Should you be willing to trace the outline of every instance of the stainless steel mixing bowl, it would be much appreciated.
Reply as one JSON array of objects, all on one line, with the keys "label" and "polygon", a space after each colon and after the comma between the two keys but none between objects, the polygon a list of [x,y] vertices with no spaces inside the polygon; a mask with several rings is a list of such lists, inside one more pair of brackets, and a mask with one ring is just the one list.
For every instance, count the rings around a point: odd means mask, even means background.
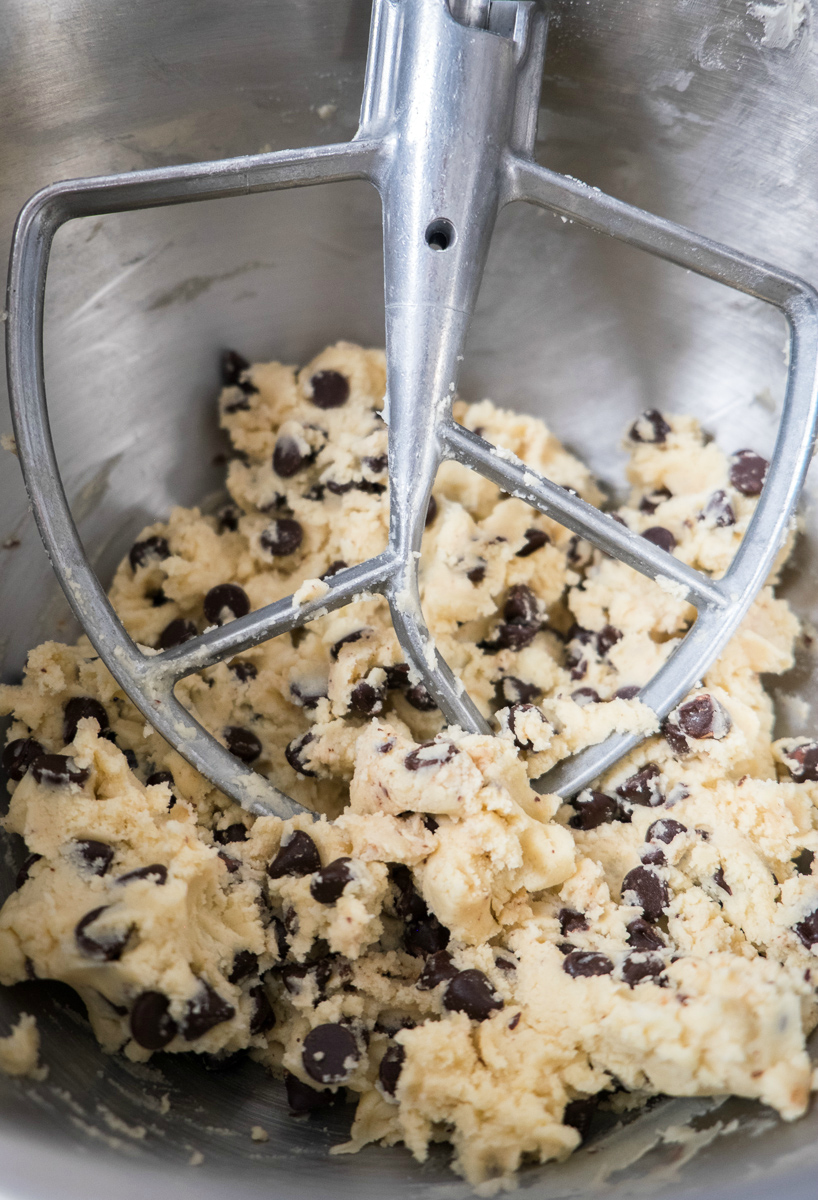
[{"label": "stainless steel mixing bowl", "polygon": [[[106,578],[142,524],[176,505],[212,501],[224,477],[214,405],[219,350],[231,345],[251,357],[302,361],[335,338],[382,344],[381,237],[376,194],[361,183],[70,224],[57,238],[47,308],[47,378],[56,440],[69,496],[101,576]],[[814,0],[554,0],[538,145],[539,161],[818,281],[812,237],[818,215],[818,57],[813,40]],[[0,0],[0,217],[6,242],[16,210],[36,187],[61,178],[341,140],[355,132],[368,33],[369,0],[145,0],[129,5],[102,0]],[[726,449],[770,448],[784,381],[784,323],[760,305],[520,205],[502,214],[467,358],[463,394],[535,411],[615,489],[622,484],[621,429],[646,405],[696,413]],[[167,1055],[140,1069],[102,1055],[69,991],[32,982],[0,993],[0,1034],[22,1009],[38,1014],[50,1075],[43,1084],[0,1078],[0,1197],[209,1196],[466,1196],[470,1189],[447,1172],[442,1148],[420,1169],[403,1150],[368,1149],[356,1157],[329,1157],[348,1125],[348,1109],[298,1120],[288,1117],[280,1086],[249,1063],[219,1076]],[[815,1197],[818,1113],[788,1126],[754,1103],[670,1100],[592,1142],[565,1165],[528,1169],[520,1183],[539,1198],[604,1196]],[[70,638],[76,633],[40,546],[14,458],[0,458],[0,667],[4,681],[18,678],[27,650],[44,637]],[[796,564],[785,584],[799,614],[816,621],[817,520],[809,482]],[[806,647],[797,667],[776,686],[781,733],[810,730],[815,671]],[[0,896],[11,888],[20,846],[1,846]],[[254,1123],[269,1130],[269,1143],[250,1141]]]}]

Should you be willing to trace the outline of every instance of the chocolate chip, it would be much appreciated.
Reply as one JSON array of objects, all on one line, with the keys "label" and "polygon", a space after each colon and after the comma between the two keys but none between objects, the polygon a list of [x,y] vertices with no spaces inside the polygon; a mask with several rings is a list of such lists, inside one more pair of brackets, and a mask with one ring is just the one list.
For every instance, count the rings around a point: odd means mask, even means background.
[{"label": "chocolate chip", "polygon": [[345,561],[340,559],[332,562],[320,578],[325,581],[331,578],[340,571],[347,569],[348,565]]},{"label": "chocolate chip", "polygon": [[437,710],[437,703],[427,689],[422,683],[418,683],[407,688],[404,694],[407,702],[415,709],[422,712],[429,712]]},{"label": "chocolate chip", "polygon": [[229,873],[233,874],[239,871],[242,862],[223,851],[218,851],[217,856],[225,866]]},{"label": "chocolate chip", "polygon": [[690,746],[688,740],[681,731],[678,725],[669,717],[664,719],[661,725],[661,732],[676,757],[682,757],[686,755],[690,752]]},{"label": "chocolate chip", "polygon": [[276,1017],[263,984],[259,984],[249,989],[248,993],[253,1003],[253,1010],[250,1020],[250,1035],[255,1036],[268,1031],[276,1025]]},{"label": "chocolate chip", "polygon": [[262,753],[262,744],[256,735],[246,728],[237,726],[230,726],[224,729],[224,736],[228,750],[243,762],[249,764],[255,761]]},{"label": "chocolate chip", "polygon": [[108,910],[109,906],[104,905],[87,913],[77,924],[75,930],[75,940],[79,951],[87,957],[101,961],[119,961],[132,932],[132,926],[125,930],[104,930],[95,936],[88,932],[89,928]]},{"label": "chocolate chip", "polygon": [[597,635],[596,640],[598,652],[601,657],[605,657],[613,646],[619,642],[623,636],[621,631],[610,625],[606,625]]},{"label": "chocolate chip", "polygon": [[287,876],[301,877],[312,874],[320,869],[321,865],[317,848],[312,838],[304,831],[296,830],[287,842],[283,844],[269,866],[267,872],[270,877],[275,879]]},{"label": "chocolate chip", "polygon": [[399,1044],[393,1044],[388,1047],[380,1063],[378,1077],[382,1090],[390,1096],[394,1097],[406,1054],[403,1046]]},{"label": "chocolate chip", "polygon": [[788,770],[793,780],[799,783],[807,781],[818,782],[818,741],[808,741],[784,752],[783,757]]},{"label": "chocolate chip", "polygon": [[361,681],[353,689],[350,695],[350,709],[354,714],[364,717],[370,717],[383,711],[386,694],[383,688],[377,688],[365,681]]},{"label": "chocolate chip", "polygon": [[614,694],[614,698],[629,700],[638,696],[641,689],[638,685],[625,685],[617,690]]},{"label": "chocolate chip", "polygon": [[185,643],[197,636],[198,630],[192,621],[181,618],[176,618],[167,625],[162,632],[159,639],[159,649],[168,650],[174,647]]},{"label": "chocolate chip", "polygon": [[310,1087],[288,1071],[285,1075],[285,1085],[288,1103],[291,1111],[295,1116],[326,1108],[342,1101],[344,1097],[343,1089],[336,1094],[326,1089],[318,1090]]},{"label": "chocolate chip", "polygon": [[310,884],[310,893],[317,902],[329,906],[334,905],[340,898],[347,884],[352,881],[353,876],[350,869],[351,857],[339,857],[315,873]]},{"label": "chocolate chip", "polygon": [[660,775],[659,767],[654,763],[648,763],[645,767],[624,781],[616,790],[617,794],[632,804],[652,806],[657,806],[663,803],[664,798],[660,792],[658,782]]},{"label": "chocolate chip", "polygon": [[629,434],[631,440],[639,443],[660,444],[665,442],[668,435],[671,431],[671,427],[657,410],[645,410],[637,419],[631,428]]},{"label": "chocolate chip", "polygon": [[574,932],[587,930],[589,927],[584,913],[573,909],[564,907],[559,910],[558,917],[561,933],[564,937]]},{"label": "chocolate chip", "polygon": [[337,641],[332,647],[330,652],[332,659],[337,661],[341,648],[346,645],[356,642],[361,639],[364,635],[370,632],[367,626],[346,635]]},{"label": "chocolate chip", "polygon": [[637,918],[627,924],[628,944],[636,950],[643,951],[651,951],[664,949],[665,944],[663,938],[644,918]]},{"label": "chocolate chip", "polygon": [[248,614],[250,610],[250,601],[244,589],[237,584],[229,583],[224,583],[211,588],[205,596],[203,608],[206,620],[211,625],[222,625],[231,618],[239,618]]},{"label": "chocolate chip", "polygon": [[243,515],[241,510],[234,504],[226,504],[217,512],[217,521],[221,532],[229,531],[234,532],[238,530],[240,517]]},{"label": "chocolate chip", "polygon": [[668,488],[662,485],[649,493],[642,498],[639,505],[639,511],[651,516],[663,501],[672,498],[672,494]]},{"label": "chocolate chip", "polygon": [[155,535],[134,543],[129,553],[129,562],[134,571],[152,561],[156,562],[164,560],[170,556],[170,549],[166,538]]},{"label": "chocolate chip", "polygon": [[289,743],[285,749],[285,759],[294,771],[301,775],[312,777],[317,777],[317,772],[307,767],[303,757],[303,752],[306,747],[315,740],[312,732],[309,731]]},{"label": "chocolate chip", "polygon": [[328,694],[328,682],[312,680],[308,682],[300,681],[290,681],[290,692],[293,702],[307,709],[314,709],[322,698],[326,698]]},{"label": "chocolate chip", "polygon": [[662,818],[652,823],[648,828],[645,835],[645,842],[659,841],[669,845],[679,834],[687,833],[687,827],[673,818]]},{"label": "chocolate chip", "polygon": [[523,735],[519,727],[523,719],[529,714],[535,714],[542,726],[546,725],[540,710],[535,705],[518,703],[513,705],[509,710],[507,719],[509,731],[513,734],[514,743],[519,751],[533,750],[533,742],[527,737]]},{"label": "chocolate chip", "polygon": [[360,1060],[360,1051],[355,1037],[351,1030],[344,1025],[328,1023],[316,1027],[309,1032],[304,1040],[302,1055],[302,1063],[307,1074],[317,1082],[323,1084],[340,1084],[349,1078]]},{"label": "chocolate chip", "polygon": [[169,599],[162,588],[159,588],[154,591],[146,593],[146,598],[150,599],[152,607],[154,608],[163,606],[169,602]]},{"label": "chocolate chip", "polygon": [[565,972],[573,978],[598,976],[610,974],[613,970],[613,963],[607,956],[599,952],[574,950],[566,956],[562,965]]},{"label": "chocolate chip", "polygon": [[665,855],[661,848],[653,846],[649,846],[640,850],[640,860],[644,865],[663,866],[667,865],[667,860]]},{"label": "chocolate chip", "polygon": [[660,526],[654,526],[642,532],[642,537],[662,549],[667,553],[671,553],[677,545],[676,539],[672,532],[664,527]]},{"label": "chocolate chip", "polygon": [[736,519],[734,511],[728,500],[726,492],[718,489],[710,498],[701,517],[708,519],[717,527],[729,527],[735,525]]},{"label": "chocolate chip", "polygon": [[350,394],[350,388],[348,379],[337,371],[330,369],[318,371],[310,380],[312,390],[311,401],[319,408],[325,410],[336,408],[345,404]]},{"label": "chocolate chip", "polygon": [[450,940],[450,932],[433,914],[429,913],[425,918],[413,921],[407,921],[404,929],[403,940],[406,951],[417,958],[432,955],[446,948]]},{"label": "chocolate chip", "polygon": [[535,685],[527,683],[514,676],[508,675],[495,682],[495,702],[502,707],[519,703],[528,704],[534,701],[541,696],[542,690]]},{"label": "chocolate chip", "polygon": [[696,697],[680,706],[676,711],[675,716],[679,726],[684,734],[695,739],[720,739],[728,734],[732,726],[732,722],[728,712],[715,698],[707,693]]},{"label": "chocolate chip", "polygon": [[122,752],[126,760],[128,767],[134,772],[138,766],[138,760],[136,755],[130,748],[125,748]]},{"label": "chocolate chip", "polygon": [[90,777],[90,769],[79,767],[71,757],[58,754],[42,754],[31,763],[31,772],[36,782],[45,785],[63,787],[73,784],[83,786]]},{"label": "chocolate chip", "polygon": [[539,626],[541,620],[538,600],[531,588],[524,584],[515,584],[509,589],[503,612],[504,619],[508,624],[529,626],[535,625]]},{"label": "chocolate chip", "polygon": [[352,490],[355,486],[355,480],[350,480],[341,484],[333,480],[327,480],[326,486],[330,493],[334,495],[343,495]]},{"label": "chocolate chip", "polygon": [[386,673],[386,685],[389,690],[393,690],[397,689],[402,690],[406,688],[408,684],[409,666],[405,663],[399,663],[384,668]]},{"label": "chocolate chip", "polygon": [[302,994],[305,982],[310,981],[314,983],[316,992],[319,1000],[324,998],[327,985],[332,973],[332,962],[326,958],[311,964],[288,964],[280,968],[281,976],[287,991],[294,996],[298,996]]},{"label": "chocolate chip", "polygon": [[221,378],[224,386],[237,386],[243,372],[249,369],[250,364],[244,357],[234,350],[226,350],[222,352],[221,363]]},{"label": "chocolate chip", "polygon": [[526,530],[524,535],[525,541],[523,547],[515,553],[517,557],[528,557],[543,546],[551,542],[550,536],[543,530],[533,527]]},{"label": "chocolate chip", "polygon": [[499,969],[507,973],[516,971],[517,967],[517,963],[509,959],[498,957],[495,960],[495,966]]},{"label": "chocolate chip", "polygon": [[815,859],[815,853],[807,848],[803,849],[791,860],[797,873],[801,875],[808,875],[812,874],[812,866]]},{"label": "chocolate chip", "polygon": [[809,949],[818,942],[818,908],[810,913],[803,919],[794,925],[794,931],[805,946]]},{"label": "chocolate chip", "polygon": [[597,691],[590,687],[583,687],[572,692],[571,697],[579,706],[583,707],[591,703],[600,703],[601,699]]},{"label": "chocolate chip", "polygon": [[655,981],[663,973],[665,966],[663,959],[655,954],[640,952],[636,952],[628,955],[621,967],[623,981],[633,988],[639,983],[645,980]]},{"label": "chocolate chip", "polygon": [[726,882],[723,868],[720,866],[715,872],[713,877],[715,884],[729,895],[733,894],[730,886]]},{"label": "chocolate chip", "polygon": [[91,874],[98,876],[104,876],[110,868],[115,853],[113,847],[105,843],[89,839],[84,839],[74,842],[73,851],[82,867]]},{"label": "chocolate chip", "polygon": [[398,891],[395,907],[395,914],[406,921],[424,920],[429,914],[427,906],[415,888],[413,876],[409,868],[404,864],[395,863],[390,865],[389,871],[391,880]]},{"label": "chocolate chip", "polygon": [[217,829],[213,831],[214,841],[223,845],[247,841],[247,827],[242,823],[236,822],[223,829]]},{"label": "chocolate chip", "polygon": [[759,495],[763,488],[769,466],[768,461],[750,449],[739,450],[732,458],[729,475],[730,482],[735,489],[746,496],[753,497]]},{"label": "chocolate chip", "polygon": [[86,696],[78,696],[70,699],[64,706],[63,733],[63,738],[65,745],[73,742],[77,732],[79,721],[86,718],[95,719],[98,723],[100,732],[107,730],[109,725],[108,715],[105,709],[99,701],[92,697]]},{"label": "chocolate chip", "polygon": [[620,809],[615,799],[600,791],[586,790],[581,793],[573,802],[576,814],[570,818],[569,825],[573,828],[587,831],[598,827],[603,824],[622,819]]},{"label": "chocolate chip", "polygon": [[372,473],[377,474],[383,473],[387,469],[388,463],[388,454],[375,457],[363,457],[362,464],[368,468]]},{"label": "chocolate chip", "polygon": [[116,883],[122,885],[136,881],[147,880],[158,886],[163,886],[167,883],[168,872],[167,867],[158,863],[154,863],[136,869],[117,878]]},{"label": "chocolate chip", "polygon": [[18,891],[29,878],[29,874],[31,869],[36,862],[41,860],[43,856],[36,853],[31,853],[24,860],[17,874],[15,883],[15,887]]},{"label": "chocolate chip", "polygon": [[269,921],[274,933],[279,960],[282,961],[287,957],[289,950],[289,944],[284,923],[279,917],[273,916]]},{"label": "chocolate chip", "polygon": [[182,1027],[182,1034],[185,1040],[189,1042],[203,1036],[218,1024],[232,1019],[235,1015],[235,1007],[220,996],[206,980],[199,979],[199,989],[194,997],[187,1002]]},{"label": "chocolate chip", "polygon": [[177,1033],[177,1024],[169,1014],[170,999],[159,991],[144,991],[136,999],[131,1009],[130,1024],[132,1038],[143,1048],[153,1051],[161,1050],[171,1042]]},{"label": "chocolate chip", "polygon": [[467,577],[472,584],[476,586],[484,581],[486,574],[486,563],[481,559],[476,566],[467,572]]},{"label": "chocolate chip", "polygon": [[229,670],[235,675],[239,682],[244,683],[249,682],[257,678],[258,674],[258,668],[254,663],[244,660],[238,660],[229,664]]},{"label": "chocolate chip", "polygon": [[277,475],[283,478],[291,478],[303,469],[310,463],[312,456],[309,452],[304,454],[297,439],[289,435],[281,435],[275,443],[272,459],[273,469]]},{"label": "chocolate chip", "polygon": [[260,539],[261,547],[272,556],[287,556],[293,554],[301,545],[303,538],[303,530],[301,525],[292,518],[282,517],[271,522],[261,534]]},{"label": "chocolate chip", "polygon": [[[660,918],[669,903],[669,894],[666,882],[651,867],[639,866],[627,873],[622,884],[622,895],[624,904],[634,904],[642,908],[645,919],[654,923]],[[632,900],[627,900],[627,892],[633,896]]]},{"label": "chocolate chip", "polygon": [[168,771],[157,771],[148,776],[146,780],[146,786],[153,786],[162,784],[166,784],[170,787],[174,787],[174,779],[172,773]]},{"label": "chocolate chip", "polygon": [[252,975],[256,974],[258,969],[258,955],[246,948],[235,953],[233,960],[233,965],[228,979],[230,983],[237,984]]},{"label": "chocolate chip", "polygon": [[431,741],[420,745],[406,756],[404,763],[406,769],[413,772],[428,767],[439,767],[450,761],[458,752],[456,747],[453,743],[446,741]]},{"label": "chocolate chip", "polygon": [[443,949],[430,955],[426,960],[416,985],[419,990],[431,990],[443,982],[454,979],[458,973],[458,969],[453,965],[451,956],[447,950]]},{"label": "chocolate chip", "polygon": [[494,991],[486,975],[477,969],[469,969],[458,972],[448,985],[443,997],[443,1007],[448,1011],[462,1012],[472,1020],[482,1022],[491,1016],[492,1012],[501,1010],[504,1006],[504,1001]]},{"label": "chocolate chip", "polygon": [[435,521],[438,510],[438,505],[434,495],[431,494],[428,505],[424,524],[426,529]]},{"label": "chocolate chip", "polygon": [[18,781],[22,779],[35,759],[45,754],[44,747],[37,741],[31,737],[16,739],[10,742],[5,748],[2,755],[2,767],[11,780]]},{"label": "chocolate chip", "polygon": [[430,832],[435,833],[439,827],[438,821],[430,814],[424,814],[422,820],[425,828]]}]

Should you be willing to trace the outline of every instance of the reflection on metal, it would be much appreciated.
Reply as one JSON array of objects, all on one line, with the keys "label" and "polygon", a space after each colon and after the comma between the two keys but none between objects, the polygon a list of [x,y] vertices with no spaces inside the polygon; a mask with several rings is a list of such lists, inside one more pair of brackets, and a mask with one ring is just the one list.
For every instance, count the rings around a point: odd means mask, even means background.
[{"label": "reflection on metal", "polygon": [[[251,812],[291,815],[301,807],[235,758],[195,721],[174,696],[174,685],[183,677],[348,603],[363,591],[385,595],[401,647],[450,723],[483,732],[488,724],[435,649],[421,613],[416,566],[427,505],[436,472],[444,458],[457,459],[650,578],[661,576],[684,588],[699,615],[681,645],[640,696],[661,718],[700,678],[731,635],[768,575],[787,530],[811,453],[815,429],[818,350],[818,296],[800,279],[534,164],[533,153],[547,21],[534,4],[516,0],[433,0],[375,0],[360,127],[353,142],[59,183],[38,192],[20,213],[14,237],[8,292],[8,368],[16,439],[34,514],[59,580],[80,622],[118,682],[153,726],[196,768]],[[327,596],[299,607],[285,599],[158,656],[145,656],[124,632],[88,562],[66,502],[50,434],[43,378],[43,302],[50,245],[58,227],[74,218],[353,179],[369,180],[379,191],[383,205],[391,535],[383,555],[334,575]],[[450,414],[467,335],[497,214],[512,201],[526,201],[776,306],[790,322],[790,353],[787,391],[772,464],[755,514],[728,573],[714,582],[456,425]],[[637,739],[618,735],[564,763],[537,783],[541,789],[571,794],[617,760]]]}]

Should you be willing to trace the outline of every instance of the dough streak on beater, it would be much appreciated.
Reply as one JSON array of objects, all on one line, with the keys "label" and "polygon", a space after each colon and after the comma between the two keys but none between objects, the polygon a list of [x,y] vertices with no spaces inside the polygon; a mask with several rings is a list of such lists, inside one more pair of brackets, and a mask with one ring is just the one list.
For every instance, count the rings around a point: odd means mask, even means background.
[{"label": "dough streak on beater", "polygon": [[[537,165],[533,159],[547,20],[530,0],[375,0],[359,131],[349,143],[59,183],[42,190],[22,209],[15,231],[9,275],[7,337],[9,383],[16,440],[32,506],[47,551],[76,616],[118,683],[160,734],[203,775],[251,812],[290,816],[303,808],[233,756],[193,719],[173,694],[179,679],[370,593],[384,594],[412,674],[433,696],[448,723],[487,732],[488,724],[434,646],[421,612],[417,567],[427,505],[436,473],[444,459],[457,460],[653,580],[659,576],[682,588],[699,615],[676,652],[639,694],[662,719],[696,682],[726,644],[767,578],[789,526],[812,451],[818,391],[818,295],[802,280]],[[390,501],[390,542],[382,555],[333,575],[326,594],[301,606],[286,598],[156,656],[145,655],[128,637],[87,560],[66,500],[51,439],[43,378],[43,304],[50,244],[59,226],[74,218],[352,179],[367,179],[378,189],[383,203]],[[726,576],[715,582],[453,422],[452,405],[466,339],[497,214],[511,201],[527,201],[772,304],[788,318],[790,333],[788,383],[775,450],[756,512]],[[638,743],[638,736],[616,735],[569,758],[535,784],[540,790],[572,795]]]}]

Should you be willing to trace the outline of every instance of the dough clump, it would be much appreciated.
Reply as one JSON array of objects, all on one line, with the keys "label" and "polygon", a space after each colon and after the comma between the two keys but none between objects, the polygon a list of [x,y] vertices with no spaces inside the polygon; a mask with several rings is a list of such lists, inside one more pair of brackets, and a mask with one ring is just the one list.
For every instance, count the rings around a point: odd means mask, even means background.
[{"label": "dough clump", "polygon": [[[183,681],[176,692],[193,715],[235,753],[315,813],[288,820],[250,816],[204,780],[143,721],[84,638],[72,646],[49,642],[31,651],[22,685],[0,688],[0,711],[14,717],[3,758],[12,794],[5,829],[24,838],[28,854],[0,914],[0,983],[35,977],[62,980],[79,992],[101,1045],[141,1063],[158,1051],[226,1057],[246,1050],[284,1080],[294,1114],[353,1098],[358,1103],[346,1152],[372,1142],[405,1143],[422,1162],[432,1141],[450,1140],[455,1170],[486,1190],[508,1183],[523,1160],[562,1159],[578,1146],[596,1110],[660,1094],[754,1096],[792,1120],[806,1110],[812,1077],[804,1040],[817,1022],[818,877],[818,742],[803,738],[773,742],[773,707],[760,678],[790,668],[800,627],[770,579],[720,660],[660,727],[637,691],[668,660],[695,614],[669,579],[652,583],[468,470],[447,462],[436,480],[420,561],[421,603],[436,644],[497,732],[488,737],[446,727],[429,694],[409,676],[382,597],[365,598]],[[215,513],[180,508],[142,532],[115,576],[110,597],[134,641],[157,652],[284,597],[319,601],[335,572],[381,552],[389,531],[383,353],[340,342],[302,369],[227,356],[219,413],[235,449],[227,471],[230,501]],[[631,491],[618,519],[714,578],[725,572],[755,508],[766,464],[746,449],[728,459],[690,417],[645,412],[626,434]],[[467,427],[595,505],[603,498],[587,469],[536,418],[457,400],[454,415]],[[535,792],[530,783],[563,758],[618,731],[645,735],[637,749],[571,803]]]}]

